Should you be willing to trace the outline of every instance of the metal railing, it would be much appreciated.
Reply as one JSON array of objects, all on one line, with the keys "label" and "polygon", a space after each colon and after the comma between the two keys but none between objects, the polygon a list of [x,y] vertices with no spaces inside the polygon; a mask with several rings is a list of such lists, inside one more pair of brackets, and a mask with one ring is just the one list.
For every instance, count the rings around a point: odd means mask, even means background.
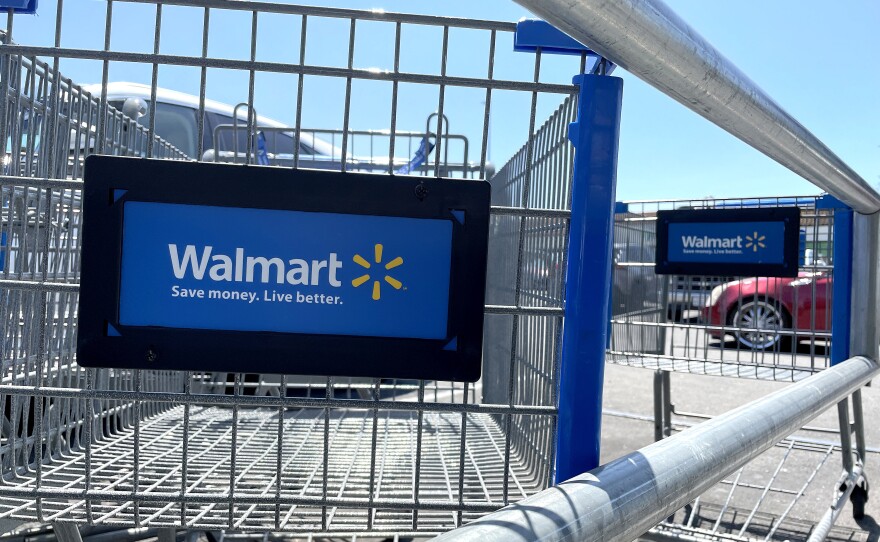
[{"label": "metal railing", "polygon": [[606,58],[747,143],[841,200],[859,213],[870,214],[880,210],[880,194],[710,44],[660,0],[635,0],[611,3],[600,0],[515,0],[520,4]]}]

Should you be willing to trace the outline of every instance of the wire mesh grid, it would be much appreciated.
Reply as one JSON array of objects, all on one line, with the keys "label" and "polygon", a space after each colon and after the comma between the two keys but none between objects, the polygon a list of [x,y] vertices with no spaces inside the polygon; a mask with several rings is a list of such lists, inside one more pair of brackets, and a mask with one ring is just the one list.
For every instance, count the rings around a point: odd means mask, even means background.
[{"label": "wire mesh grid", "polygon": [[[351,154],[346,163],[347,171],[387,173],[390,165],[399,174],[419,174],[427,177],[434,174],[431,162],[423,159],[417,163],[405,158],[388,159],[387,153],[392,137],[391,130],[346,130],[309,128],[300,130],[300,139],[307,138],[314,145],[300,144],[297,168],[338,170],[342,165],[341,140],[346,139]],[[489,179],[494,175],[494,166],[490,163],[483,164],[473,160],[469,140],[466,136],[449,132],[450,123],[447,115],[442,121],[445,132],[439,137],[443,151],[440,176],[453,177],[476,178],[482,173]],[[230,163],[245,163],[249,160],[245,150],[248,135],[246,122],[237,123],[235,118],[227,125],[228,119],[215,119],[210,139],[214,148],[204,157],[210,161]],[[258,126],[257,144],[265,147],[267,165],[292,166],[294,158],[293,147],[294,136],[289,127]],[[396,146],[405,156],[426,155],[436,144],[438,137],[431,129],[434,113],[428,117],[424,131],[397,131],[392,135]],[[316,148],[315,141],[328,143],[324,148]]]},{"label": "wire mesh grid", "polygon": [[[571,148],[564,130],[575,112],[570,84],[542,80],[540,50],[531,57],[519,57],[501,78],[500,49],[511,50],[514,24],[242,1],[221,0],[107,0],[102,20],[103,45],[84,45],[61,40],[67,10],[57,1],[54,31],[47,44],[17,44],[10,11],[1,56],[0,127],[8,142],[0,184],[3,188],[0,306],[4,323],[0,401],[4,405],[0,446],[0,518],[130,526],[178,525],[244,531],[439,533],[549,486],[555,451],[556,394]],[[489,116],[502,106],[506,128],[520,126],[526,143],[495,179],[483,379],[475,385],[447,382],[81,368],[75,362],[76,316],[82,157],[93,152],[165,158],[224,159],[214,129],[232,120],[244,122],[243,162],[343,170],[363,170],[354,141],[361,131],[357,114],[387,98],[387,116],[370,128],[389,135],[379,140],[374,136],[368,161],[370,171],[488,178]],[[202,37],[195,53],[165,52],[166,29],[171,21],[192,20]],[[268,87],[278,88],[265,76],[286,76],[291,84],[280,95],[291,123],[271,123],[256,114],[270,100],[260,93]],[[462,139],[447,134],[464,89],[479,104],[479,114],[463,129],[465,141],[478,141],[469,148],[447,151]],[[258,48],[281,18],[291,41],[292,61],[263,59]],[[405,67],[407,40],[424,39],[425,33],[439,36],[436,65]],[[208,97],[228,86],[217,73],[243,78],[245,95],[242,118],[230,105],[226,110]],[[214,22],[229,17],[246,22],[244,51],[213,51],[226,37]],[[146,44],[137,52],[114,46],[119,33],[153,20]],[[193,120],[190,141],[166,127],[173,108],[187,103]],[[194,75],[194,92],[172,104],[161,84]],[[485,54],[485,71],[480,74],[455,74],[455,56]],[[364,42],[387,44],[382,69],[358,59]],[[316,112],[339,121],[329,132],[305,127],[304,119]],[[84,88],[61,74],[69,68],[96,75],[101,84]],[[328,24],[347,28],[348,42],[330,45],[320,39]],[[116,85],[116,73],[142,73],[147,91]],[[308,93],[320,80],[341,84],[340,100]],[[273,132],[293,139],[289,154],[286,149],[266,148]],[[306,52],[338,49],[342,60],[329,60]],[[426,145],[420,163],[413,156],[414,134]],[[563,105],[538,129],[535,121],[562,101]],[[570,74],[585,69],[586,57],[575,58]],[[418,118],[418,126],[403,126],[406,118]],[[523,73],[522,58],[528,58],[531,67]]]},{"label": "wire mesh grid", "polygon": [[[730,540],[754,540],[767,541],[806,540],[816,525],[816,509],[827,505],[833,492],[828,489],[837,485],[841,472],[841,447],[833,440],[837,430],[812,426],[808,426],[784,440],[745,466],[732,473],[695,500],[653,529],[652,533],[664,535],[663,539],[719,541]],[[858,541],[867,540],[869,536],[867,532],[840,526],[832,529],[827,539]],[[673,424],[677,431],[692,426],[693,422],[680,418]],[[870,449],[868,461],[875,458],[879,451]],[[649,533],[646,538],[653,539]]]},{"label": "wire mesh grid", "polygon": [[[833,237],[835,209],[817,205],[818,197],[797,197],[628,202],[626,211],[615,216],[615,253],[610,346],[607,354],[610,362],[634,366],[692,373],[787,381],[799,380],[829,366],[833,285]],[[800,242],[801,261],[798,278],[674,276],[654,274],[657,211],[670,209],[753,208],[795,206],[801,208]]]},{"label": "wire mesh grid", "polygon": [[[10,154],[4,166],[4,174],[61,179],[69,178],[81,178],[84,157],[100,147],[102,153],[126,156],[145,156],[149,146],[153,157],[167,159],[187,159],[186,155],[170,143],[156,136],[151,137],[147,129],[78,85],[35,57],[19,56],[3,56],[3,73],[8,77],[7,84],[14,92],[5,91],[2,105],[7,116],[16,119],[1,126],[8,152],[18,149],[18,167],[11,167],[15,154]],[[3,39],[10,40],[4,32]],[[97,134],[99,126],[103,135]]]},{"label": "wire mesh grid", "polygon": [[[484,338],[484,360],[497,359],[498,363],[484,363],[483,396],[488,402],[509,404],[515,397],[540,404],[556,404],[556,383],[563,325],[563,279],[567,249],[573,151],[567,140],[567,128],[576,116],[576,97],[568,97],[534,135],[492,178],[492,200],[495,212],[490,221],[489,264],[486,300],[492,313],[485,319]],[[555,441],[555,420],[535,417],[509,418],[503,422],[505,430],[521,442],[532,463],[546,465],[546,477],[550,477]],[[514,216],[515,208],[540,208],[527,218]],[[531,307],[524,314],[512,314],[502,307]]]}]

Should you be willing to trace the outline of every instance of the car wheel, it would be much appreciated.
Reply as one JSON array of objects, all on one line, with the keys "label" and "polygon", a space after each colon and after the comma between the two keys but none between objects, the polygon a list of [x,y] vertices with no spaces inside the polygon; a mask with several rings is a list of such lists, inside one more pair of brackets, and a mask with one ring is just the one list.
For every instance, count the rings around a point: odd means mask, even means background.
[{"label": "car wheel", "polygon": [[732,312],[729,323],[732,327],[741,328],[734,331],[737,341],[747,348],[755,350],[769,350],[787,342],[787,337],[777,331],[784,329],[790,329],[790,320],[784,308],[774,301],[769,299],[751,299],[744,301]]}]

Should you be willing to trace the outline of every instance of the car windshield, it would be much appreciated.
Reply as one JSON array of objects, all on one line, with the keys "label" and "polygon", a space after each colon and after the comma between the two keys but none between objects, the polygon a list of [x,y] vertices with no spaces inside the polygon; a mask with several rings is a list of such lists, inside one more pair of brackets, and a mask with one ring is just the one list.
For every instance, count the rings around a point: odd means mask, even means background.
[{"label": "car windshield", "polygon": [[[192,108],[164,103],[158,103],[156,107],[155,134],[176,147],[188,156],[195,157],[197,152],[197,143],[198,131],[196,119],[196,112]],[[136,120],[141,126],[149,127],[151,114],[148,110],[148,113]],[[122,111],[124,100],[109,100],[110,105]]]}]

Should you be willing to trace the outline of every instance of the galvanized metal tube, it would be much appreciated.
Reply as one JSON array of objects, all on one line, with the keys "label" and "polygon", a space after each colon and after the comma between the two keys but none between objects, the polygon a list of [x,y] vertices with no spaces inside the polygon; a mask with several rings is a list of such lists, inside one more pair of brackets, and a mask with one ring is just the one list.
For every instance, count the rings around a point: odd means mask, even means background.
[{"label": "galvanized metal tube", "polygon": [[656,370],[654,373],[653,385],[654,395],[654,441],[661,441],[664,437],[664,417],[663,413],[664,409],[663,394],[663,370]]},{"label": "galvanized metal tube", "polygon": [[567,481],[440,537],[440,541],[477,540],[481,542],[539,540],[568,540],[593,541],[632,540],[704,492],[717,482],[855,391],[880,372],[876,361],[857,356],[779,391]]},{"label": "galvanized metal tube", "polygon": [[863,355],[877,359],[878,354],[877,315],[880,285],[878,285],[878,260],[880,260],[880,248],[878,244],[880,233],[880,215],[875,214],[870,216],[855,215],[853,222],[852,282],[855,286],[852,291],[850,343],[850,354],[855,355]]},{"label": "galvanized metal tube", "polygon": [[852,451],[852,429],[849,418],[849,402],[847,397],[837,404],[841,443],[841,454],[843,470],[848,473],[852,473],[854,465]]},{"label": "galvanized metal tube", "polygon": [[825,541],[841,512],[844,508],[853,491],[863,476],[863,470],[861,465],[857,465],[852,472],[846,475],[841,485],[842,489],[837,497],[814,528],[807,542],[821,542]]},{"label": "galvanized metal tube", "polygon": [[853,410],[853,431],[856,441],[856,448],[860,462],[865,464],[866,458],[865,427],[862,403],[862,397],[861,390],[858,390],[852,394]]},{"label": "galvanized metal tube", "polygon": [[880,195],[808,130],[785,111],[743,73],[660,0],[622,0],[614,2],[603,0],[515,0],[520,4],[610,60],[843,201],[860,213],[870,214],[880,210]]}]

